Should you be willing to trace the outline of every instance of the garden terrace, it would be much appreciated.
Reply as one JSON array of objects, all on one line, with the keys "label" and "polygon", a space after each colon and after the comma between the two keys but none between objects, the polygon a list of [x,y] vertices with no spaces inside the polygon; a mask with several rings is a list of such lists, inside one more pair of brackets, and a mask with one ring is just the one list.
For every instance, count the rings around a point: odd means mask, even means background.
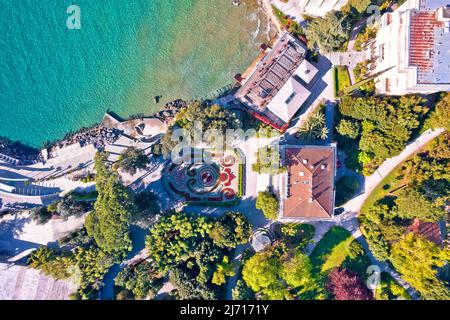
[{"label": "garden terrace", "polygon": [[[224,154],[217,154],[213,153],[209,154],[211,162],[207,163],[203,161],[192,161],[192,163],[184,163],[180,165],[170,163],[165,171],[163,182],[167,192],[175,197],[183,197],[190,205],[233,205],[239,200],[243,192],[243,166],[240,155],[227,150]],[[194,150],[194,159],[204,154],[204,150]]]}]

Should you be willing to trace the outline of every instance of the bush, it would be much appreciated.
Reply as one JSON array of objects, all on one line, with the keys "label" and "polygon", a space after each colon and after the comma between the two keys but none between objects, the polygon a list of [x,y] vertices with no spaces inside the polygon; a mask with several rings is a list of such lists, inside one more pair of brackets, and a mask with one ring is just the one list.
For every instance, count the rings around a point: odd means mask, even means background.
[{"label": "bush", "polygon": [[336,268],[329,274],[327,288],[334,296],[336,300],[373,300],[373,295],[371,291],[359,277],[356,273],[346,269],[340,268]]},{"label": "bush", "polygon": [[41,225],[45,224],[51,219],[52,215],[47,209],[48,208],[44,207],[40,206],[42,207],[36,207],[32,209],[31,208],[30,215],[31,219],[39,225]]},{"label": "bush", "polygon": [[279,201],[275,195],[273,193],[269,192],[259,192],[256,203],[256,208],[262,211],[266,218],[272,220],[276,220],[278,219],[279,209]]}]

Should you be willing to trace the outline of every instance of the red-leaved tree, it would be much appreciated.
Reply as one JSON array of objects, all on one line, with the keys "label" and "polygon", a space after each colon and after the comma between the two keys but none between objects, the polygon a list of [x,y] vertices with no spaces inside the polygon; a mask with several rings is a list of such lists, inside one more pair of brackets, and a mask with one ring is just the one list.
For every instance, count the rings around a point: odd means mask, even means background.
[{"label": "red-leaved tree", "polygon": [[336,300],[373,300],[373,294],[372,292],[355,272],[342,268],[335,268],[330,272],[328,279],[327,289],[335,296]]}]

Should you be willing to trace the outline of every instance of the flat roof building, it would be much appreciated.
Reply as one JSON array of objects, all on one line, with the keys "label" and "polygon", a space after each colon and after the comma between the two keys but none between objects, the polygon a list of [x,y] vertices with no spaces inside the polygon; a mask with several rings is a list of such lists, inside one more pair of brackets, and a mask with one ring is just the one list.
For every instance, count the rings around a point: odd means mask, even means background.
[{"label": "flat roof building", "polygon": [[349,0],[294,0],[294,2],[298,2],[302,12],[309,15],[318,16],[324,16],[329,12],[333,10],[339,11]]},{"label": "flat roof building", "polygon": [[240,101],[255,117],[264,122],[281,131],[285,130],[289,122],[305,103],[311,94],[310,88],[314,83],[318,69],[305,59],[306,57],[307,49],[304,44],[289,33],[285,33],[275,45],[272,49],[268,48],[265,55],[252,71],[246,79],[243,79],[242,85],[235,95],[236,99]]},{"label": "flat roof building", "polygon": [[376,81],[377,93],[391,95],[403,95],[413,93],[426,94],[441,91],[450,91],[450,0],[408,0],[395,11],[382,16],[380,26],[373,49],[376,61],[374,73],[378,75]]},{"label": "flat roof building", "polygon": [[300,219],[311,220],[329,220],[333,218],[334,212],[335,190],[336,160],[336,148],[333,144],[332,146],[286,146],[282,151],[283,161],[287,168],[287,172],[284,175],[280,197],[280,220],[296,220]]}]

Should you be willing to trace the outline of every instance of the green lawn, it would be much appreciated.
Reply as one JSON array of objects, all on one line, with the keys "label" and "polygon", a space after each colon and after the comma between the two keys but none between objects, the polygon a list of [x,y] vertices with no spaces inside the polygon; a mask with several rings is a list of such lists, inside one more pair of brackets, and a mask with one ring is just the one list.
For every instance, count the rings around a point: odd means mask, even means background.
[{"label": "green lawn", "polygon": [[367,257],[363,248],[348,231],[341,227],[335,226],[329,230],[319,242],[313,251],[310,257],[313,265],[313,269],[315,273],[320,273],[325,275],[333,269],[337,267],[343,267],[358,273],[362,278],[366,278],[367,274],[367,268],[370,264],[369,258]]},{"label": "green lawn", "polygon": [[335,66],[333,69],[335,84],[335,97],[339,97],[345,94],[347,88],[351,87],[351,81],[349,72],[347,67],[345,66]]},{"label": "green lawn", "polygon": [[354,239],[348,231],[340,227],[334,227],[329,230],[319,242],[315,248],[311,255],[311,260],[316,271],[317,272],[326,272],[342,264],[348,254],[348,249],[349,245]]},{"label": "green lawn", "polygon": [[285,26],[288,24],[289,20],[285,18],[285,14],[275,6],[273,5],[272,4],[272,9],[275,14],[279,20],[282,25]]}]

